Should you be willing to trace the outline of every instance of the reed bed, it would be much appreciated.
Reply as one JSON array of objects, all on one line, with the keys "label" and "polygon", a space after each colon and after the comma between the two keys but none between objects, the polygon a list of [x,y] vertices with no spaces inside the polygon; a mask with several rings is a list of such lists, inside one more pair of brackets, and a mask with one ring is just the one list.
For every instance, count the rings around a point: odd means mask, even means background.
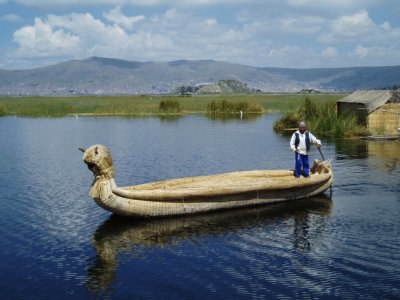
[{"label": "reed bed", "polygon": [[210,117],[227,118],[233,118],[242,117],[247,118],[270,112],[282,112],[284,116],[274,124],[274,129],[283,133],[287,128],[292,130],[297,127],[300,120],[305,120],[309,130],[319,135],[335,137],[359,136],[368,134],[367,129],[358,125],[354,115],[337,116],[336,109],[336,102],[346,94],[317,94],[313,95],[291,94],[257,94],[255,95],[208,95],[184,97],[180,96],[152,95],[132,96],[100,96],[64,97],[6,97],[0,98],[0,116],[9,115],[36,117],[61,117],[73,115],[112,116],[139,116],[154,115],[167,118],[172,115],[177,116],[193,113],[201,113]]},{"label": "reed bed", "polygon": [[[104,96],[58,97],[6,97],[0,98],[0,114],[37,117],[61,117],[71,115],[158,115],[174,113],[180,114],[197,113],[207,113],[208,107],[212,102],[217,103],[224,101],[233,105],[237,105],[243,111],[256,107],[258,112],[286,112],[295,110],[304,100],[304,95],[298,94],[259,94],[255,95],[214,95],[185,97],[179,96],[153,96],[149,95],[143,96]],[[338,100],[344,96],[336,93],[332,95],[312,95],[311,98],[316,101],[326,101],[330,99]]]},{"label": "reed bed", "polygon": [[244,101],[237,101],[233,102],[223,99],[218,101],[214,100],[207,105],[207,113],[212,115],[223,114],[235,114],[254,113],[259,114],[263,112],[263,108],[258,104],[254,102]]},{"label": "reed bed", "polygon": [[314,101],[307,97],[306,97],[301,105],[296,110],[292,111],[286,112],[283,117],[275,122],[274,127],[275,130],[282,132],[288,129],[297,129],[299,122],[302,120],[306,121],[308,130],[312,131],[314,133],[322,136],[337,137],[342,137],[361,136],[370,134],[364,126],[357,125],[357,117],[352,114],[337,116],[336,101],[332,99],[328,99],[325,101]]},{"label": "reed bed", "polygon": [[170,99],[166,99],[168,100],[162,100],[159,104],[159,111],[166,113],[179,113],[183,110],[182,109],[180,102]]},{"label": "reed bed", "polygon": [[6,114],[6,110],[4,104],[0,103],[0,116],[2,116]]}]

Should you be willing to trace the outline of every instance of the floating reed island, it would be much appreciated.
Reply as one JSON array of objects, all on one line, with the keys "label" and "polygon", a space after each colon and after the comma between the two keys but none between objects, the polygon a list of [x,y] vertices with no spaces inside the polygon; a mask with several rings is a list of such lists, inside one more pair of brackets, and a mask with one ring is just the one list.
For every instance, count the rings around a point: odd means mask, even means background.
[{"label": "floating reed island", "polygon": [[166,180],[125,187],[117,187],[115,180],[115,172],[111,155],[109,149],[103,145],[94,145],[86,149],[79,149],[84,152],[83,159],[95,177],[90,190],[90,195],[98,205],[107,210],[119,215],[141,217],[153,217],[194,214],[219,210],[255,206],[311,197],[322,193],[330,187],[333,181],[332,167],[328,161],[315,161],[309,177],[295,178],[292,170],[263,170],[241,171],[204,176],[190,177]]}]

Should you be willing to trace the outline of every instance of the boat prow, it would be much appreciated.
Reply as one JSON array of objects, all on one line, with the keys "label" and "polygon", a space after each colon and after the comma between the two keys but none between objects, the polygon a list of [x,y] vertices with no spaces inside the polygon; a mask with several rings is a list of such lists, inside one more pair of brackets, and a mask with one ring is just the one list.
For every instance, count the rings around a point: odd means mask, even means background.
[{"label": "boat prow", "polygon": [[245,207],[298,199],[310,197],[324,192],[330,187],[333,181],[332,167],[328,161],[316,161],[309,177],[295,178],[292,170],[260,170],[232,172],[212,175],[171,179],[126,187],[118,187],[115,182],[115,172],[110,152],[104,145],[94,145],[84,151],[84,161],[95,175],[95,179],[91,187],[90,195],[98,205],[109,211],[120,215],[131,216],[149,217],[191,214],[234,208]]}]

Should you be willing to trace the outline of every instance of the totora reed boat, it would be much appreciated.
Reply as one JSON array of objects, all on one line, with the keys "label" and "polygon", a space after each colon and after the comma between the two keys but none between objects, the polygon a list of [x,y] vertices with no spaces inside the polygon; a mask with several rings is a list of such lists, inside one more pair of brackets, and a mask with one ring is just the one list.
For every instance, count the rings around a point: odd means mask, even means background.
[{"label": "totora reed boat", "polygon": [[172,179],[149,183],[126,187],[118,187],[115,182],[115,173],[112,158],[108,149],[102,145],[94,145],[87,149],[79,149],[84,152],[83,160],[94,174],[95,178],[91,186],[90,195],[99,206],[118,215],[148,217],[180,215],[200,213],[218,210],[252,206],[311,197],[324,192],[331,186],[333,179],[332,169],[329,162],[316,160],[309,177],[295,178],[292,170],[263,170],[241,171],[212,175]]}]

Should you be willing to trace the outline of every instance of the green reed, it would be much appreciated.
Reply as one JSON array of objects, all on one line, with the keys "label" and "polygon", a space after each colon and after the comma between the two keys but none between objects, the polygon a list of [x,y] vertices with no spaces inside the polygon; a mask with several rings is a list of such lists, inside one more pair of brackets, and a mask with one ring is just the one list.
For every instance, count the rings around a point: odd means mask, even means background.
[{"label": "green reed", "polygon": [[318,102],[307,97],[304,99],[302,104],[298,106],[296,110],[287,113],[280,119],[275,122],[274,129],[278,131],[283,131],[290,128],[292,131],[297,128],[300,121],[304,120],[307,124],[307,128],[314,133],[322,136],[339,137],[359,136],[368,134],[368,130],[363,126],[357,124],[357,117],[353,114],[349,113],[338,116],[336,106],[336,100],[330,99]]},{"label": "green reed", "polygon": [[181,104],[177,100],[167,99],[166,100],[162,100],[159,104],[159,110],[164,113],[180,113],[182,110]]},{"label": "green reed", "polygon": [[6,110],[4,104],[0,103],[0,116],[2,116],[6,114]]},{"label": "green reed", "polygon": [[[172,95],[116,96],[92,96],[70,97],[4,97],[0,98],[0,114],[39,117],[61,117],[71,115],[156,115],[171,114],[171,108],[174,113],[186,114],[191,113],[207,113],[210,102],[218,103],[224,100],[232,106],[233,106],[235,111],[251,112],[250,111],[265,113],[266,112],[283,112],[294,111],[304,100],[304,95],[298,94],[258,94],[256,95],[206,95],[186,97]],[[327,99],[340,99],[344,95],[312,95],[310,99],[317,101],[327,101]]]},{"label": "green reed", "polygon": [[212,115],[221,114],[230,114],[257,113],[259,114],[263,112],[263,108],[258,104],[254,102],[244,101],[236,101],[232,102],[225,99],[220,100],[214,100],[207,104],[207,113]]}]

